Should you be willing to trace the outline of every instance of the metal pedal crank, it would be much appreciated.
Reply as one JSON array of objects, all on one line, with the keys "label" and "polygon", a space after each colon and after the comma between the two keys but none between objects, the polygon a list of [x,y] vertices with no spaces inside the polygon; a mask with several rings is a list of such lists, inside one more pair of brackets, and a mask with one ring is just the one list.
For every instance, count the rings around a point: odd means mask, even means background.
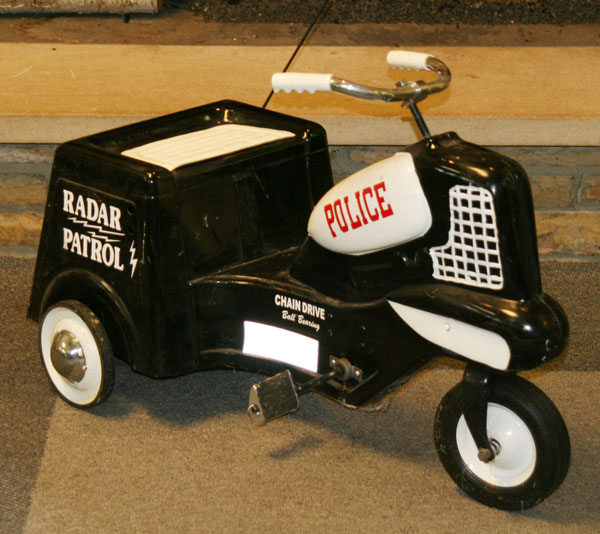
[{"label": "metal pedal crank", "polygon": [[299,396],[305,394],[330,380],[335,379],[346,381],[353,379],[358,381],[362,380],[362,370],[352,365],[347,359],[332,356],[329,363],[333,370],[328,373],[321,374],[301,384],[296,384],[289,370],[284,371],[253,385],[250,391],[248,413],[252,421],[258,425],[262,425],[276,418],[296,412],[300,408]]},{"label": "metal pedal crank", "polygon": [[252,386],[250,391],[248,413],[253,422],[258,425],[262,425],[271,420],[281,416],[296,412],[299,408],[298,392],[290,371],[286,370],[263,381]]}]

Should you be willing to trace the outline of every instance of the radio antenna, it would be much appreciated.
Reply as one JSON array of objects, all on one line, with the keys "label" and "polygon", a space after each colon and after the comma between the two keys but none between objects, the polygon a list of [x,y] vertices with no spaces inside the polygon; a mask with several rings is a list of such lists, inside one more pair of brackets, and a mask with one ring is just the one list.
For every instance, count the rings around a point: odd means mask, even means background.
[{"label": "radio antenna", "polygon": [[[288,61],[283,70],[283,72],[287,72],[287,71],[295,59],[300,50],[308,38],[311,34],[314,28],[320,20],[326,11],[330,4],[331,0],[325,0],[319,11],[305,32],[302,38]],[[262,107],[264,110],[268,104],[274,93],[272,88],[269,94]]]}]

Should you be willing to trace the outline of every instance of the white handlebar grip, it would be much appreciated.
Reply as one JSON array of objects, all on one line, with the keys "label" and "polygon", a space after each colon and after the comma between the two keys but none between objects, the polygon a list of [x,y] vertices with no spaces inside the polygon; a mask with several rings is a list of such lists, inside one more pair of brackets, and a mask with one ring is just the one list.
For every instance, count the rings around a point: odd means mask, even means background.
[{"label": "white handlebar grip", "polygon": [[419,70],[430,70],[426,63],[428,57],[434,57],[430,54],[406,51],[395,50],[388,52],[387,59],[388,64],[394,68],[399,68]]},{"label": "white handlebar grip", "polygon": [[330,81],[333,74],[309,73],[275,73],[272,77],[272,86],[275,93],[282,90],[288,93],[295,90],[299,93],[306,91],[313,93],[316,91],[330,91]]}]

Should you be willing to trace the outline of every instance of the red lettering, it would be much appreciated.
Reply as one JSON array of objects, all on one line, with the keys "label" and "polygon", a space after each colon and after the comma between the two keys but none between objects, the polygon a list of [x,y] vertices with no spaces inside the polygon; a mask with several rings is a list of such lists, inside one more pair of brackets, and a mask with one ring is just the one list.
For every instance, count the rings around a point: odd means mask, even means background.
[{"label": "red lettering", "polygon": [[327,204],[324,208],[325,217],[327,222],[333,238],[336,238],[336,234],[333,229],[332,225],[335,220],[335,217],[332,205],[331,204]]},{"label": "red lettering", "polygon": [[363,189],[362,193],[363,201],[365,205],[366,210],[369,217],[373,223],[379,219],[379,215],[378,211],[374,208],[374,212],[371,212],[366,196],[369,195],[373,199],[373,192],[370,186]]},{"label": "red lettering", "polygon": [[[352,197],[348,195],[324,206],[324,215],[333,239],[337,237],[334,227],[337,223],[337,228],[344,233],[359,228],[364,225],[377,221],[381,218],[385,218],[395,214],[390,203],[386,201],[385,196],[386,189],[385,182],[382,181],[372,186],[368,186],[361,190],[353,192],[355,201],[351,207],[350,202]],[[356,205],[358,208],[358,213],[356,210]]]},{"label": "red lettering", "polygon": [[386,208],[384,204],[385,199],[383,197],[383,193],[380,191],[386,191],[385,182],[382,181],[374,185],[375,194],[380,208],[382,218],[389,217],[387,216],[393,215],[393,209],[388,203]]},{"label": "red lettering", "polygon": [[356,229],[360,227],[362,225],[358,216],[354,220],[352,217],[349,206],[349,197],[345,195],[344,200],[346,210],[352,229]]},{"label": "red lettering", "polygon": [[368,221],[365,216],[363,210],[360,200],[360,191],[356,191],[355,193],[355,197],[362,217],[363,224],[368,224]]},{"label": "red lettering", "polygon": [[348,225],[343,214],[341,200],[339,199],[334,202],[333,206],[336,220],[339,228],[344,233],[348,231]]}]

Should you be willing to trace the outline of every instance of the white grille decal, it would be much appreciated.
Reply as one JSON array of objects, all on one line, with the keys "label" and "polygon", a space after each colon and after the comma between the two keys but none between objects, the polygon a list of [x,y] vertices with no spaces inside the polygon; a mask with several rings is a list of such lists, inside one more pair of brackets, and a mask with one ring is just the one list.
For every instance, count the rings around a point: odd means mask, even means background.
[{"label": "white grille decal", "polygon": [[449,238],[445,245],[431,248],[430,252],[433,262],[433,277],[437,279],[461,283],[482,288],[501,289],[503,285],[503,277],[499,246],[498,232],[492,194],[484,188],[469,185],[467,186],[455,186],[450,189],[450,210],[451,214]]}]

